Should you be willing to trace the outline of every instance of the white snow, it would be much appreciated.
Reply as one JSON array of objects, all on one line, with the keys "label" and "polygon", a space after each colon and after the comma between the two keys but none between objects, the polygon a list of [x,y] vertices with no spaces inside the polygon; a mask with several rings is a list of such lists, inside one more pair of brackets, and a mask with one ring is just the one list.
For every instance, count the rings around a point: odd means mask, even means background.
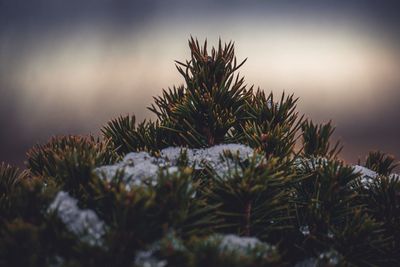
[{"label": "white snow", "polygon": [[105,226],[104,222],[99,219],[97,215],[93,210],[85,209],[80,209],[77,205],[78,200],[72,197],[66,192],[60,190],[55,198],[48,208],[48,212],[55,212],[61,220],[66,226],[69,231],[80,237],[81,241],[82,241],[91,245],[102,245],[102,237],[105,233]]},{"label": "white snow", "polygon": [[330,249],[332,250],[326,251],[324,252],[319,255],[319,259],[328,262],[329,266],[334,266],[338,265],[341,259],[341,257],[337,251]]},{"label": "white snow", "polygon": [[151,250],[147,250],[149,251],[141,251],[137,252],[135,257],[134,264],[135,267],[164,267],[167,265],[167,261],[165,260],[160,260],[158,259],[153,255],[155,251]]},{"label": "white snow", "polygon": [[318,267],[318,261],[317,259],[312,257],[313,258],[309,258],[304,260],[300,262],[297,262],[294,267]]},{"label": "white snow", "polygon": [[[295,160],[294,165],[301,170],[307,167],[309,168],[313,168],[320,167],[321,164],[326,164],[328,161],[328,159],[321,157],[313,157],[309,158],[299,158]],[[375,178],[379,177],[379,174],[374,171],[367,168],[363,166],[357,165],[352,165],[353,169],[354,169],[353,173],[359,173],[361,177],[361,182],[363,186],[366,186],[372,182]],[[400,175],[394,173],[389,175],[390,180],[391,179],[399,179],[400,182]]]},{"label": "white snow", "polygon": [[[94,172],[103,178],[110,181],[120,172],[128,190],[133,186],[139,186],[149,184],[156,184],[158,175],[161,170],[171,174],[179,171],[177,164],[183,153],[186,153],[188,165],[193,166],[195,170],[200,170],[206,167],[210,167],[217,175],[223,178],[227,176],[228,172],[232,169],[233,163],[230,159],[221,157],[224,152],[228,151],[237,156],[242,161],[252,156],[254,152],[253,149],[248,146],[240,144],[222,144],[207,148],[193,149],[181,147],[169,147],[160,151],[160,157],[154,157],[146,152],[136,152],[128,153],[121,162],[113,165],[101,166],[95,169]],[[320,157],[313,157],[309,158],[302,158],[296,159],[295,164],[298,168],[302,169],[307,167],[311,168],[318,167],[327,163],[328,159]],[[378,177],[377,173],[363,166],[354,165],[354,173],[361,173],[361,181],[364,186],[368,185],[374,178]],[[399,178],[398,174],[393,174],[388,177],[395,178]]]},{"label": "white snow", "polygon": [[260,240],[254,237],[240,237],[236,235],[230,234],[223,236],[220,243],[219,248],[223,251],[229,250],[230,251],[235,250],[244,251],[253,249],[257,246],[263,244]]},{"label": "white snow", "polygon": [[221,159],[221,155],[226,151],[230,151],[233,154],[237,155],[241,161],[253,155],[253,149],[247,146],[239,144],[221,144],[209,148],[199,149],[192,149],[177,147],[169,147],[160,151],[160,157],[154,157],[145,152],[133,152],[126,155],[122,161],[114,165],[102,166],[95,169],[95,173],[108,180],[113,179],[119,171],[123,175],[123,179],[126,184],[128,189],[134,185],[139,186],[148,183],[156,184],[157,176],[160,170],[166,170],[170,173],[178,171],[177,163],[183,152],[186,152],[188,162],[189,166],[194,166],[195,169],[202,169],[209,165],[219,176],[224,176],[229,169],[231,162],[225,159]]},{"label": "white snow", "polygon": [[200,169],[204,168],[207,164],[215,169],[222,168],[222,169],[226,166],[223,166],[225,161],[221,160],[221,156],[225,151],[229,151],[234,154],[238,153],[240,159],[243,160],[249,157],[253,154],[253,149],[247,146],[240,144],[222,144],[211,147],[202,149],[193,149],[174,147],[169,147],[161,150],[161,158],[167,161],[172,165],[176,165],[179,158],[182,152],[186,152],[189,164],[190,165],[194,165],[195,169]]},{"label": "white snow", "polygon": [[126,184],[128,189],[134,185],[139,186],[145,183],[155,183],[155,179],[158,173],[159,169],[159,165],[156,159],[150,155],[146,152],[136,152],[127,154],[122,161],[114,165],[100,166],[93,171],[109,181],[112,180],[119,172],[123,176],[123,180]]},{"label": "white snow", "polygon": [[361,177],[361,183],[364,185],[366,185],[372,182],[378,175],[377,173],[365,167],[359,165],[355,165],[353,166],[354,170],[354,173],[360,173]]},{"label": "white snow", "polygon": [[[134,265],[136,267],[163,267],[167,265],[167,261],[158,258],[156,254],[161,250],[162,246],[163,240],[158,240],[152,244],[148,250],[142,250],[137,252],[135,256]],[[168,240],[168,250],[172,249],[174,251],[182,251],[186,250],[186,249],[181,240],[178,239],[177,240],[172,231],[164,238]]]},{"label": "white snow", "polygon": [[212,242],[217,242],[219,249],[221,253],[227,253],[225,252],[233,253],[245,256],[255,248],[261,249],[258,251],[264,255],[262,256],[269,256],[277,248],[261,241],[255,237],[242,237],[232,234],[223,235],[219,234],[215,234],[208,237],[207,239]]},{"label": "white snow", "polygon": [[[207,242],[211,241],[212,243],[217,242],[219,251],[222,253],[230,252],[237,253],[243,256],[249,252],[257,247],[263,249],[263,255],[267,256],[276,249],[275,247],[263,242],[258,239],[254,237],[241,237],[233,234],[223,235],[219,234],[215,234],[208,237],[205,241]],[[145,251],[138,251],[135,256],[134,266],[139,267],[163,267],[167,265],[167,261],[157,258],[156,253],[160,250],[162,241],[160,240],[151,245],[149,249]],[[186,250],[183,244],[179,241],[174,241],[170,243],[173,246],[173,250],[182,251]]]},{"label": "white snow", "polygon": [[299,230],[302,234],[306,236],[310,234],[310,230],[308,225],[302,225],[304,226],[300,226]]},{"label": "white snow", "polygon": [[323,252],[318,255],[318,258],[312,257],[304,260],[300,262],[296,263],[294,267],[308,267],[329,266],[337,266],[340,262],[341,261],[341,257],[338,253],[337,251],[331,249],[331,250]]},{"label": "white snow", "polygon": [[[379,174],[376,172],[365,167],[358,165],[354,165],[354,173],[360,173],[361,177],[361,181],[364,186],[368,186],[372,181],[378,177],[379,177]],[[396,180],[400,182],[400,175],[395,173],[393,173],[388,176],[388,178],[391,180]]]}]

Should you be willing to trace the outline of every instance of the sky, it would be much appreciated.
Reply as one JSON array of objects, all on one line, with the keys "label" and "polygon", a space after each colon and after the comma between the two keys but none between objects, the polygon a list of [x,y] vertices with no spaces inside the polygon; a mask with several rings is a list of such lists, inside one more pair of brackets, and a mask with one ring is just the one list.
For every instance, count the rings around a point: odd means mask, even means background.
[{"label": "sky", "polygon": [[174,60],[186,60],[190,55],[187,43],[189,36],[197,37],[201,43],[206,37],[209,44],[217,44],[219,37],[225,42],[234,41],[238,60],[249,58],[240,71],[248,84],[279,95],[284,91],[299,97],[298,110],[317,123],[332,120],[336,128],[335,139],[340,139],[345,146],[341,156],[350,163],[364,158],[368,151],[378,149],[400,158],[400,104],[400,15],[400,5],[393,1],[354,0],[344,1],[278,0],[252,1],[216,1],[150,0],[146,1],[110,0],[0,0],[0,160],[22,166],[26,152],[33,144],[46,142],[53,135],[98,133],[101,126],[111,119],[122,114],[135,114],[138,120],[155,117],[146,109],[152,102],[152,97],[160,94],[162,89],[184,83],[174,65]]}]

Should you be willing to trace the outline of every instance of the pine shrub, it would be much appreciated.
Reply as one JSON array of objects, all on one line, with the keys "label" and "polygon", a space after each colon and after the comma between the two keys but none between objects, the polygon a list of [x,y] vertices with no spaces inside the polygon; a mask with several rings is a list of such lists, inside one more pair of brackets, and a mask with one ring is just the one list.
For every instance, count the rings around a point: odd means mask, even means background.
[{"label": "pine shrub", "polygon": [[27,154],[26,170],[21,171],[4,163],[0,164],[0,266],[131,266],[136,267],[197,266],[398,266],[400,261],[400,177],[393,172],[397,164],[393,158],[381,152],[370,152],[364,166],[350,166],[340,159],[341,146],[339,141],[332,145],[331,138],[335,128],[330,123],[315,124],[296,110],[298,99],[283,92],[280,96],[247,86],[237,70],[246,62],[236,60],[233,42],[223,44],[220,39],[217,47],[209,50],[206,41],[201,46],[195,38],[189,38],[190,59],[183,62],[176,61],[176,68],[183,78],[184,83],[163,91],[149,108],[157,118],[137,123],[134,115],[122,116],[112,120],[102,127],[102,137],[84,136],[64,136],[52,138],[47,144],[34,146]]}]

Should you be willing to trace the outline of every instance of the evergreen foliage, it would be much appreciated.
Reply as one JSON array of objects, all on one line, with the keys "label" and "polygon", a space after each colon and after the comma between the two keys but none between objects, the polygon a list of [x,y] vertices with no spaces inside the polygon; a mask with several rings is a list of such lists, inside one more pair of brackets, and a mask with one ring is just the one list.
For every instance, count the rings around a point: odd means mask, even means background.
[{"label": "evergreen foliage", "polygon": [[[332,146],[330,141],[334,128],[331,123],[315,124],[296,111],[297,98],[284,93],[280,96],[247,86],[243,78],[236,72],[245,63],[236,61],[232,42],[208,50],[206,41],[202,46],[193,37],[189,41],[191,56],[186,62],[176,61],[176,68],[183,78],[185,84],[164,90],[149,108],[156,115],[156,119],[137,123],[133,115],[122,116],[107,123],[102,130],[102,138],[78,136],[54,137],[47,144],[34,146],[27,154],[27,170],[21,171],[2,162],[0,170],[0,266],[130,266],[134,267],[163,266],[371,266],[399,266],[400,260],[400,177],[392,173],[397,165],[392,157],[380,152],[370,152],[365,164],[374,177],[359,172],[339,159],[341,147],[338,141]],[[229,149],[220,155],[210,155],[207,149],[222,144],[241,144],[251,151],[251,156]],[[132,162],[132,151],[141,156]],[[154,162],[145,165],[145,160],[151,157]],[[194,160],[194,151],[202,156]],[[215,160],[218,156],[218,163],[213,164],[208,158]]]},{"label": "evergreen foliage", "polygon": [[156,114],[163,128],[171,135],[168,145],[175,145],[195,147],[201,147],[230,142],[231,132],[234,128],[240,127],[241,123],[245,118],[246,114],[245,108],[246,100],[250,99],[251,92],[246,90],[244,79],[234,74],[245,62],[238,63],[234,54],[233,42],[223,45],[220,40],[218,49],[212,48],[210,55],[207,49],[207,40],[202,47],[193,37],[189,42],[191,53],[191,60],[184,63],[177,61],[177,69],[185,81],[185,85],[162,91],[163,95],[154,99],[155,103],[149,109]]},{"label": "evergreen foliage", "polygon": [[293,155],[296,142],[298,138],[298,132],[301,127],[303,116],[299,117],[296,107],[297,99],[292,95],[286,97],[284,92],[279,101],[275,101],[272,91],[267,97],[264,91],[257,89],[251,96],[250,101],[246,104],[248,118],[241,128],[245,136],[244,140],[240,139],[239,140],[264,152],[267,158],[275,157],[279,159],[285,159]]},{"label": "evergreen foliage", "polygon": [[315,125],[312,121],[308,121],[308,120],[303,123],[302,128],[302,134],[304,146],[303,151],[304,155],[310,157],[325,157],[330,159],[335,157],[339,154],[342,149],[340,146],[340,142],[338,140],[332,149],[330,146],[330,138],[334,131],[334,127],[330,123]]},{"label": "evergreen foliage", "polygon": [[122,116],[110,121],[102,130],[104,137],[112,142],[116,152],[122,155],[134,151],[155,151],[164,144],[163,139],[165,132],[159,126],[159,122],[145,121],[141,122],[136,126],[135,122],[136,122],[135,116]]},{"label": "evergreen foliage", "polygon": [[399,166],[399,162],[395,162],[394,156],[388,155],[379,151],[372,151],[367,155],[365,166],[370,169],[375,171],[380,174],[383,175],[387,176],[391,174],[394,169],[398,166]]},{"label": "evergreen foliage", "polygon": [[215,214],[222,219],[218,227],[223,233],[233,233],[242,236],[256,236],[265,240],[278,230],[285,230],[292,227],[288,218],[293,214],[290,210],[292,208],[287,202],[290,197],[290,189],[289,185],[293,178],[291,175],[284,172],[276,160],[269,161],[264,158],[253,157],[247,164],[240,164],[240,162],[235,162],[226,177],[213,176],[213,183],[207,193],[211,203],[220,204]]}]

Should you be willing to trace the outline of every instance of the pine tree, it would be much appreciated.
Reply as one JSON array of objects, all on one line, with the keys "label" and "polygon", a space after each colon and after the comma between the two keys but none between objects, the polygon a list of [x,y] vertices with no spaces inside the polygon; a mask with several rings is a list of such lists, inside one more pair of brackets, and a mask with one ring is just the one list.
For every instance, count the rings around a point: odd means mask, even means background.
[{"label": "pine tree", "polygon": [[184,84],[163,91],[149,108],[157,118],[137,123],[134,116],[122,116],[112,120],[102,128],[102,137],[67,136],[53,138],[47,144],[34,146],[27,154],[27,169],[23,171],[5,164],[0,164],[0,266],[273,266],[398,266],[400,262],[400,177],[392,173],[397,165],[394,158],[380,152],[370,152],[364,167],[347,165],[340,158],[341,145],[330,141],[334,128],[331,123],[315,124],[296,111],[297,97],[283,93],[278,97],[259,88],[248,87],[238,71],[245,61],[237,61],[232,42],[208,49],[206,40],[201,46],[195,38],[189,38],[190,59],[184,62],[176,61],[176,68],[183,78]]}]

